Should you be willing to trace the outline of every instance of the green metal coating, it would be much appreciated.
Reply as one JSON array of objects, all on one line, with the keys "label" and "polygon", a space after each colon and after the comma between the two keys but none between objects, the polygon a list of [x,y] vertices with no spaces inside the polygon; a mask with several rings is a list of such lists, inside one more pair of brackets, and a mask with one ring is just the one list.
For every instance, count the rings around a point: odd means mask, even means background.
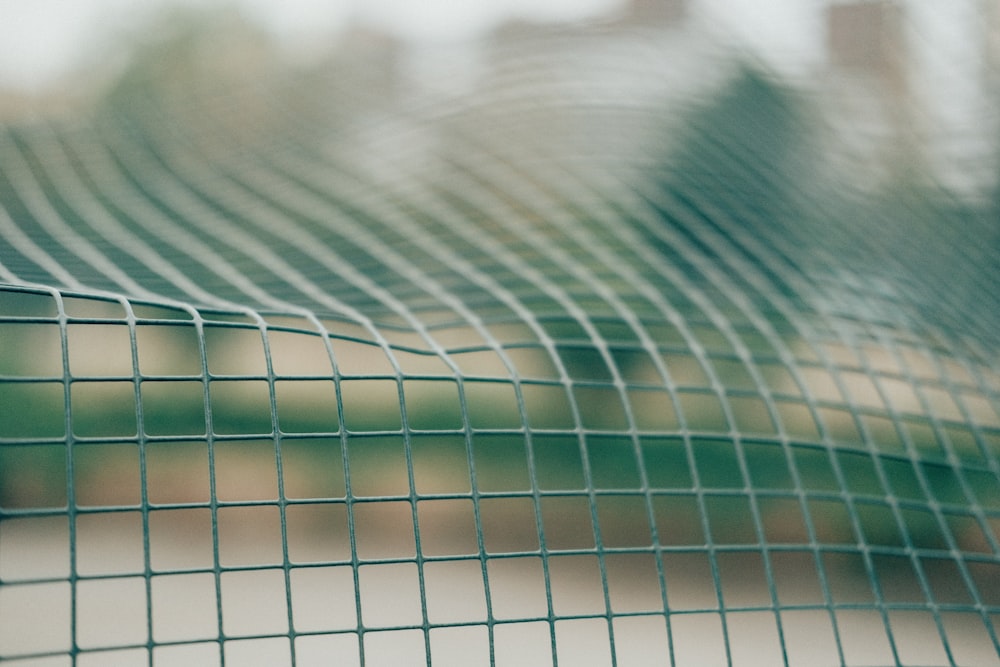
[{"label": "green metal coating", "polygon": [[[822,91],[712,55],[663,72],[670,48],[656,35],[599,33],[509,48],[478,93],[358,101],[351,87],[370,79],[341,62],[324,75],[151,74],[140,67],[92,111],[74,119],[9,123],[0,138],[0,664],[173,664],[735,664],[1000,664],[1000,388],[996,195],[962,197],[932,178],[870,176],[824,136],[848,133],[822,107]],[[597,42],[619,49],[598,68],[573,64]],[[530,68],[532,54],[552,64],[551,81]],[[642,93],[616,97],[625,81]]]}]

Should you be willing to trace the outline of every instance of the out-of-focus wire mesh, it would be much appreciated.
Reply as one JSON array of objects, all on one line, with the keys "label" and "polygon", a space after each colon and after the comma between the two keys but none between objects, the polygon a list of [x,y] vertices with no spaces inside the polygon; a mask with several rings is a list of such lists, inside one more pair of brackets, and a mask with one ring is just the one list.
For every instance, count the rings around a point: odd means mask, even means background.
[{"label": "out-of-focus wire mesh", "polygon": [[0,662],[16,665],[542,665],[998,665],[1000,602],[1000,254],[996,8],[990,3],[851,3],[817,8],[817,63],[791,71],[727,43],[683,3],[637,3],[612,21],[561,29],[513,24],[471,47],[416,52],[372,32],[351,33],[328,63],[307,72],[278,67],[254,37],[202,38],[195,29],[146,48],[117,85],[84,111],[11,120],[0,135]]}]

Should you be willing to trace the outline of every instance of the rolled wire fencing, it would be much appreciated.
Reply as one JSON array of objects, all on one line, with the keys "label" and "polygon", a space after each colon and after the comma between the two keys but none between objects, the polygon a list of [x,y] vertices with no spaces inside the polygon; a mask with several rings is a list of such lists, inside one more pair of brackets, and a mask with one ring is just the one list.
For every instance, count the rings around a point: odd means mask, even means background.
[{"label": "rolled wire fencing", "polygon": [[[897,122],[914,100],[875,99],[873,115],[851,116],[830,93],[882,74],[841,72],[830,87],[799,85],[762,62],[704,46],[695,28],[519,29],[490,43],[477,83],[434,88],[404,73],[414,54],[387,56],[362,72],[347,55],[314,73],[213,69],[180,53],[139,63],[106,98],[79,116],[9,123],[0,139],[0,662],[13,665],[196,664],[988,665],[1000,663],[1000,369],[997,364],[997,169],[985,152],[943,168]],[[974,133],[996,125],[995,108],[984,102]]]}]

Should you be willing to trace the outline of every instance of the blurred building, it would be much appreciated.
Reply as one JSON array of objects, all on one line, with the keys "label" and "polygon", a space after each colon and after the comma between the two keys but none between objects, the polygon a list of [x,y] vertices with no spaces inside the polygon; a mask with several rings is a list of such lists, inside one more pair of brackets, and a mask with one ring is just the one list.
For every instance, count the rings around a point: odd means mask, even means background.
[{"label": "blurred building", "polygon": [[998,115],[994,80],[997,61],[990,56],[997,50],[998,34],[995,24],[996,3],[977,0],[958,0],[945,4],[920,3],[909,0],[852,0],[828,3],[824,17],[826,60],[825,81],[839,141],[852,153],[852,158],[882,173],[930,178],[960,193],[974,195],[990,188],[996,168]]},{"label": "blurred building", "polygon": [[689,0],[631,0],[627,8],[627,21],[647,25],[668,25],[678,23],[687,17]]},{"label": "blurred building", "polygon": [[898,3],[887,0],[863,0],[842,4],[833,4],[827,10],[826,33],[827,48],[831,65],[878,77],[883,83],[901,93],[906,85],[905,63],[907,59],[904,32],[904,11]]},{"label": "blurred building", "polygon": [[908,52],[905,9],[895,0],[853,0],[827,5],[824,21],[828,91],[832,98],[838,147],[846,150],[848,161],[861,165],[865,180],[872,177],[868,167],[880,177],[876,182],[895,173],[902,167],[913,168],[920,142],[913,136],[916,115],[910,93],[910,73],[911,57]]}]

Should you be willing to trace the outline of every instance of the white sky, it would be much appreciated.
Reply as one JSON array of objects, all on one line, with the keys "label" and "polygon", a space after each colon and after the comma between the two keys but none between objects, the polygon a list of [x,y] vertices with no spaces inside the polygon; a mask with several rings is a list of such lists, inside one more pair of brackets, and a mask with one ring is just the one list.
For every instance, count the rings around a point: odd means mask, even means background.
[{"label": "white sky", "polygon": [[[570,20],[608,13],[625,5],[628,0],[227,0],[288,44],[308,44],[311,39],[333,33],[354,21],[377,25],[404,38],[422,40],[453,40],[472,37],[509,18],[549,21]],[[85,56],[109,51],[117,37],[142,24],[168,5],[206,7],[223,5],[223,0],[0,0],[0,88],[15,88],[28,91],[42,89],[78,66]],[[794,51],[798,60],[810,64],[820,55],[821,39],[818,21],[824,0],[686,0],[699,13],[707,12],[759,49],[777,53]]]},{"label": "white sky", "polygon": [[[426,40],[452,40],[476,36],[504,19],[516,17],[545,21],[569,20],[608,12],[621,5],[625,0],[230,0],[227,4],[237,6],[280,39],[292,44],[333,33],[356,20],[379,26],[404,38]],[[225,6],[220,0],[22,0],[0,0],[0,86],[30,91],[42,89],[78,66],[87,55],[112,50],[117,38],[147,21],[168,5],[199,7]]]}]

